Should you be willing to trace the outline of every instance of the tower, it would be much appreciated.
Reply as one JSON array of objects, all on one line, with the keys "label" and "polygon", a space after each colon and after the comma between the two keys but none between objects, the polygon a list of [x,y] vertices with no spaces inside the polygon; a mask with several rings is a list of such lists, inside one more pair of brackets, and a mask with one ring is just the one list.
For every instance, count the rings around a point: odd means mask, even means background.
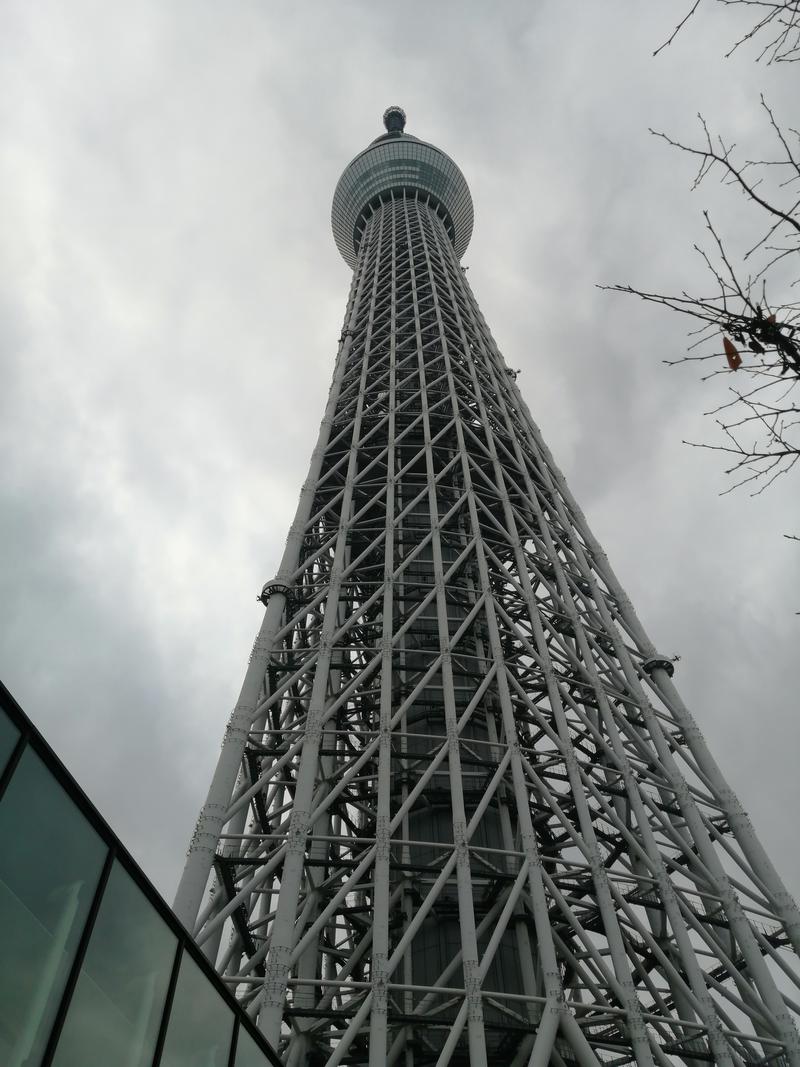
[{"label": "tower", "polygon": [[510,1067],[615,1064],[800,1064],[800,1044],[792,1016],[800,999],[800,916],[672,683],[673,663],[653,647],[546,447],[488,329],[459,263],[471,236],[473,203],[461,170],[440,150],[405,133],[405,113],[393,106],[384,115],[386,130],[344,170],[333,199],[333,237],[353,276],[326,412],[278,573],[261,591],[265,612],[178,891],[176,911],[288,1064],[459,1065]]}]

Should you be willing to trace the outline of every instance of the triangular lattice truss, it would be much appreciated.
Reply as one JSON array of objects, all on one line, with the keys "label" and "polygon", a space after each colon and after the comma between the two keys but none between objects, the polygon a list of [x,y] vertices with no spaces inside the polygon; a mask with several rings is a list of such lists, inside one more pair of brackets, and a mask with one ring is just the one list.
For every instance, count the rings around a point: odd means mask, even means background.
[{"label": "triangular lattice truss", "polygon": [[[437,206],[412,193],[386,196],[366,220],[327,411],[279,576],[264,588],[265,620],[190,854],[178,907],[241,1000],[248,1004],[290,1065],[565,1064],[800,1064],[800,1047],[791,1016],[798,1002],[799,916],[671,683],[672,664],[655,653],[535,427],[473,299]],[[213,889],[194,922],[213,860]]]}]

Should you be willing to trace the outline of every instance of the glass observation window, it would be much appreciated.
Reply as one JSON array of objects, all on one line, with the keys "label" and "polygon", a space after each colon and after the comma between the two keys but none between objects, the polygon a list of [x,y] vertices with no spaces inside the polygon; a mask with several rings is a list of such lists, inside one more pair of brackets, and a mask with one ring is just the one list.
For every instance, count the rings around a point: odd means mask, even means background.
[{"label": "glass observation window", "polygon": [[5,712],[0,709],[0,775],[5,769],[7,762],[17,743],[19,738],[19,732]]},{"label": "glass observation window", "polygon": [[55,1053],[52,1067],[107,1067],[118,1064],[127,1067],[150,1067],[155,1047],[178,941],[119,863],[115,862],[93,927],[86,953]]},{"label": "glass observation window", "polygon": [[160,1061],[160,1067],[227,1067],[233,1030],[233,1014],[188,954],[184,951],[170,1014],[165,1042]]},{"label": "glass observation window", "polygon": [[0,970],[0,1063],[7,1067],[37,1067],[54,1020],[107,853],[105,845],[32,749],[27,746],[0,802],[0,942],[3,964]]},{"label": "glass observation window", "polygon": [[390,192],[392,188],[405,187],[417,190],[423,197],[427,194],[434,196],[452,221],[447,230],[459,258],[466,249],[471,234],[473,219],[471,198],[465,179],[455,164],[444,153],[409,136],[368,148],[347,167],[339,180],[332,205],[332,225],[337,246],[350,266],[355,266],[357,245],[360,239],[360,216],[375,199]]}]

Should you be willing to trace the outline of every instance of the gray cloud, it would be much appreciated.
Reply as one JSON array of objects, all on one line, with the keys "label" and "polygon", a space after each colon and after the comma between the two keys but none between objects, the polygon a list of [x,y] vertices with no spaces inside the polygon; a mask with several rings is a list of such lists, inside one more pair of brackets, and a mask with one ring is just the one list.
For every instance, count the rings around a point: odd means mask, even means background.
[{"label": "gray cloud", "polygon": [[242,3],[26,4],[8,4],[2,58],[0,174],[4,190],[0,288],[3,377],[0,473],[2,524],[0,674],[167,896],[171,895],[259,620],[255,591],[275,570],[322,414],[350,277],[329,236],[329,202],[341,168],[378,132],[381,111],[394,101],[408,109],[409,130],[451,152],[469,180],[477,212],[468,276],[509,365],[522,368],[520,387],[649,630],[665,652],[681,652],[680,687],[792,890],[800,890],[800,864],[786,812],[798,810],[796,683],[798,551],[779,534],[798,527],[796,488],[787,482],[759,498],[717,495],[726,484],[718,459],[679,444],[711,433],[702,415],[728,383],[699,384],[691,373],[661,365],[685,346],[681,322],[594,289],[596,282],[633,280],[670,289],[699,277],[689,247],[701,234],[700,208],[710,206],[737,242],[748,234],[740,203],[716,186],[690,195],[691,165],[648,137],[648,124],[691,137],[698,108],[735,140],[759,142],[758,91],[788,113],[793,87],[784,71],[755,67],[749,54],[722,57],[736,14],[710,11],[656,61],[649,56],[686,7],[676,0],[644,14],[626,4],[483,4]]}]

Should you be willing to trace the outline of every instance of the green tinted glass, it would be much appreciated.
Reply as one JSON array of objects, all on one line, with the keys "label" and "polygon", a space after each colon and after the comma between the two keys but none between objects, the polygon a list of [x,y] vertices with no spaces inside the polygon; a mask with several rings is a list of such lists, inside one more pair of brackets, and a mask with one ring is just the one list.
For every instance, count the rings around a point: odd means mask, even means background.
[{"label": "green tinted glass", "polygon": [[159,1067],[227,1067],[233,1028],[233,1015],[231,1011],[194,961],[184,952],[169,1020],[165,1043]]},{"label": "green tinted glass", "polygon": [[6,766],[7,761],[11,754],[19,738],[19,732],[4,711],[0,708],[0,773],[1,775]]},{"label": "green tinted glass", "polygon": [[255,1041],[240,1024],[238,1035],[235,1060],[235,1067],[266,1067],[268,1060]]},{"label": "green tinted glass", "polygon": [[105,859],[107,848],[31,748],[26,748],[0,803],[0,1013],[0,1062],[6,1067],[35,1067],[40,1061]]},{"label": "green tinted glass", "polygon": [[178,941],[122,867],[115,862],[105,890],[75,990],[72,996],[52,1067],[107,1067],[112,1064],[123,1064],[127,1067],[147,1067],[151,1063]]}]

